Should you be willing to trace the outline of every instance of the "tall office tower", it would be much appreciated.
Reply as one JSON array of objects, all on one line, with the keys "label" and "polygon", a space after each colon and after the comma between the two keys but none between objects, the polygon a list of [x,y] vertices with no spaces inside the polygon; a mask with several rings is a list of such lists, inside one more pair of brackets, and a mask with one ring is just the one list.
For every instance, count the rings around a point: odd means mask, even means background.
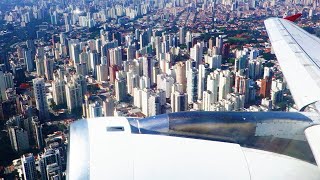
[{"label": "tall office tower", "polygon": [[44,62],[45,74],[47,80],[53,80],[53,70],[54,60],[50,58],[45,58]]},{"label": "tall office tower", "polygon": [[81,91],[82,97],[87,93],[87,84],[86,80],[84,76],[79,74],[74,74],[72,77],[72,81],[79,85],[81,87]]},{"label": "tall office tower", "polygon": [[32,180],[37,179],[36,169],[35,160],[35,159],[32,153],[28,153],[30,154],[25,154],[21,157],[21,161],[23,174],[24,180]]},{"label": "tall office tower", "polygon": [[199,66],[198,83],[198,100],[201,100],[202,98],[202,94],[204,93],[201,93],[207,89],[207,76],[208,76],[210,72],[209,65],[207,64],[200,64]]},{"label": "tall office tower", "polygon": [[135,57],[136,48],[132,45],[129,45],[127,49],[127,61],[133,60]]},{"label": "tall office tower", "polygon": [[70,81],[72,82],[68,82],[65,87],[66,91],[66,95],[67,105],[69,112],[75,112],[82,108],[82,102],[83,98],[82,89],[81,85],[74,81]]},{"label": "tall office tower", "polygon": [[140,36],[140,49],[141,49],[146,46],[147,46],[149,42],[148,37],[148,33],[145,31],[141,33]]},{"label": "tall office tower", "polygon": [[53,81],[52,82],[52,89],[53,99],[56,105],[65,105],[66,103],[65,88],[65,84],[66,84],[64,80],[59,78]]},{"label": "tall office tower", "polygon": [[36,116],[34,116],[30,119],[32,119],[32,129],[34,140],[35,140],[37,149],[41,149],[41,151],[44,145],[44,142],[42,132],[42,124],[40,122],[38,117]]},{"label": "tall office tower", "polygon": [[10,127],[8,128],[8,132],[11,144],[12,149],[18,152],[22,152],[22,151],[30,149],[29,148],[29,143],[28,132],[25,130],[16,126],[12,127]]},{"label": "tall office tower", "polygon": [[161,105],[160,98],[159,94],[155,93],[152,93],[149,98],[148,101],[148,116],[154,116],[160,114],[161,114]]},{"label": "tall office tower", "polygon": [[127,96],[127,91],[126,82],[125,78],[117,78],[115,81],[115,94],[116,100],[120,102],[121,101],[125,100]]},{"label": "tall office tower", "polygon": [[229,70],[225,70],[220,72],[219,83],[219,101],[226,98],[227,96],[231,91],[231,81],[230,83],[231,79],[231,72]]},{"label": "tall office tower", "polygon": [[211,92],[212,94],[212,99],[211,103],[214,103],[218,101],[218,94],[219,78],[219,71],[213,71],[215,72],[211,72],[207,77],[207,90]]},{"label": "tall office tower", "polygon": [[106,100],[102,102],[103,110],[104,117],[105,116],[114,116],[115,104],[115,100],[113,98],[109,97],[107,98],[106,99]]},{"label": "tall office tower", "polygon": [[80,63],[80,58],[79,56],[81,51],[80,48],[80,44],[76,43],[77,44],[71,44],[70,47],[70,51],[69,55],[70,53],[70,58],[72,59],[73,63],[73,64]]},{"label": "tall office tower", "polygon": [[196,68],[192,68],[187,74],[187,89],[188,99],[188,103],[190,104],[196,101],[198,98],[197,92],[198,92],[197,88],[198,80],[198,70]]},{"label": "tall office tower", "polygon": [[119,68],[122,64],[122,51],[121,47],[116,47],[118,48],[114,48],[109,50],[110,60],[110,66],[115,65],[119,66]]},{"label": "tall office tower", "polygon": [[177,91],[171,93],[171,104],[172,112],[176,112],[187,111],[188,109],[188,94],[179,92]]},{"label": "tall office tower", "polygon": [[24,62],[26,66],[27,70],[27,71],[32,72],[34,70],[34,66],[33,62],[32,53],[31,49],[25,49],[24,52]]},{"label": "tall office tower", "polygon": [[107,81],[108,79],[108,71],[109,69],[107,65],[105,64],[99,64],[101,65],[97,65],[96,70],[97,68],[97,81],[101,82],[103,81]]},{"label": "tall office tower", "polygon": [[269,97],[270,97],[271,83],[272,82],[270,78],[269,77],[265,77],[267,78],[261,80],[261,83],[260,96],[264,98]]},{"label": "tall office tower", "polygon": [[186,72],[186,66],[184,62],[178,62],[176,65],[176,81],[177,83],[182,85],[184,93],[185,92],[186,92],[187,83]]},{"label": "tall office tower", "polygon": [[214,46],[214,38],[212,36],[209,40],[209,49],[211,49],[212,50]]},{"label": "tall office tower", "polygon": [[218,49],[218,55],[222,55],[223,40],[222,35],[218,35],[220,36],[216,37],[216,46]]},{"label": "tall office tower", "polygon": [[180,27],[179,32],[179,40],[180,44],[185,44],[186,36],[186,32],[185,27]]},{"label": "tall office tower", "polygon": [[[39,155],[39,159],[41,178],[43,180],[48,180],[52,179],[49,177],[52,176],[52,172],[54,172],[58,170],[57,177],[58,180],[61,180],[62,176],[62,170],[61,155],[59,150],[57,149],[46,149],[45,152]],[[52,167],[49,166],[54,164],[55,168],[54,167],[55,171],[52,171]]]},{"label": "tall office tower", "polygon": [[97,102],[90,103],[88,109],[88,117],[86,118],[90,118],[103,117],[102,105],[99,102],[95,101]]},{"label": "tall office tower", "polygon": [[49,111],[46,96],[45,83],[43,78],[37,78],[33,79],[33,89],[36,103],[36,107],[39,113],[39,119],[42,121],[47,120],[49,117]]},{"label": "tall office tower", "polygon": [[45,75],[45,71],[44,60],[40,58],[36,57],[38,58],[35,59],[36,63],[37,76],[40,77]]}]

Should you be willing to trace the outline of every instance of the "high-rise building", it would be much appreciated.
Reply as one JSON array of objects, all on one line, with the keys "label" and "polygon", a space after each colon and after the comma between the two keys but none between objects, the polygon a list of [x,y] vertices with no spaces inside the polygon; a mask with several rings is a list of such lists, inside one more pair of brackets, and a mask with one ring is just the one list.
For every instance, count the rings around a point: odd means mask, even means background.
[{"label": "high-rise building", "polygon": [[21,157],[21,161],[23,174],[24,180],[31,180],[38,179],[37,177],[36,170],[35,159],[32,153],[28,154],[26,154]]},{"label": "high-rise building", "polygon": [[148,33],[145,31],[141,33],[140,36],[140,49],[141,49],[146,46],[147,46],[149,42],[148,37]]},{"label": "high-rise building", "polygon": [[[46,149],[44,153],[39,155],[39,162],[40,166],[41,178],[43,180],[50,180],[53,174],[53,173],[56,175],[58,175],[57,178],[59,180],[62,178],[62,170],[61,155],[59,149]],[[52,166],[50,165],[54,165],[54,169]],[[58,171],[57,174],[56,174],[56,171]]]},{"label": "high-rise building", "polygon": [[192,69],[188,71],[187,76],[187,89],[188,99],[188,103],[192,103],[196,101],[198,98],[197,91],[198,93],[197,83],[198,85],[198,70],[196,68],[192,68]]},{"label": "high-rise building", "polygon": [[187,85],[186,66],[184,62],[178,62],[176,65],[176,81],[177,83],[182,85],[184,93],[186,90]]},{"label": "high-rise building", "polygon": [[0,73],[0,93],[1,97],[0,98],[3,100],[7,100],[6,91],[9,88],[13,88],[14,84],[13,83],[13,77],[11,73],[3,73],[1,70]]},{"label": "high-rise building", "polygon": [[41,151],[44,145],[43,143],[44,143],[42,132],[42,125],[39,120],[37,116],[33,116],[32,119],[32,126],[33,136],[36,143],[37,149],[41,149]]},{"label": "high-rise building", "polygon": [[202,62],[203,50],[203,43],[199,43],[198,41],[198,43],[194,45],[194,47],[190,49],[190,58],[196,61],[197,65],[198,65]]},{"label": "high-rise building", "polygon": [[97,69],[96,71],[96,66],[102,63],[100,61],[101,59],[98,53],[96,53],[98,52],[94,50],[94,51],[89,53],[89,71],[92,71],[93,74],[96,78]]},{"label": "high-rise building", "polygon": [[224,70],[226,71],[222,71],[220,72],[219,85],[219,100],[225,99],[227,96],[231,91],[231,72],[228,70]]},{"label": "high-rise building", "polygon": [[101,65],[97,65],[97,81],[101,82],[103,81],[107,81],[108,79],[108,69],[109,71],[108,65],[104,64],[99,64]]},{"label": "high-rise building", "polygon": [[171,104],[172,112],[176,112],[187,111],[188,109],[188,95],[186,93],[182,93],[177,91],[171,93]]},{"label": "high-rise building", "polygon": [[33,89],[36,103],[36,107],[39,113],[39,119],[42,121],[47,120],[49,117],[49,112],[48,105],[46,97],[45,83],[43,78],[36,78],[34,79],[33,80]]},{"label": "high-rise building", "polygon": [[207,90],[211,92],[212,94],[211,104],[212,103],[216,103],[218,100],[218,94],[219,78],[219,71],[213,71],[215,72],[211,72],[207,77]]},{"label": "high-rise building", "polygon": [[216,46],[218,49],[218,55],[222,55],[223,41],[222,35],[218,35],[220,36],[216,37]]},{"label": "high-rise building", "polygon": [[52,89],[53,99],[56,105],[65,105],[66,103],[65,88],[65,84],[66,84],[64,80],[62,79],[57,79],[53,81],[52,82]]},{"label": "high-rise building", "polygon": [[118,80],[118,77],[115,81],[115,96],[117,101],[121,101],[125,100],[127,96],[127,92],[126,81],[124,78],[119,78]]},{"label": "high-rise building", "polygon": [[48,180],[50,179],[51,180],[51,179],[58,180],[62,180],[62,167],[57,164],[58,163],[54,163],[49,165],[48,165],[46,170],[47,172],[47,174],[46,175]]},{"label": "high-rise building", "polygon": [[207,76],[208,76],[210,72],[209,65],[207,64],[200,64],[199,66],[198,83],[198,100],[201,100],[202,99],[203,91],[205,91],[207,88]]},{"label": "high-rise building", "polygon": [[80,58],[79,56],[81,51],[80,50],[80,45],[78,44],[71,44],[70,47],[70,57],[73,61],[74,65],[75,64],[80,62]]},{"label": "high-rise building", "polygon": [[161,105],[160,98],[159,94],[156,93],[152,93],[149,98],[148,101],[148,116],[154,116],[160,114],[161,114]]},{"label": "high-rise building", "polygon": [[25,130],[16,126],[12,127],[9,127],[8,129],[8,133],[10,138],[11,144],[12,149],[18,152],[21,152],[29,149],[29,141],[28,132]]},{"label": "high-rise building", "polygon": [[45,76],[47,80],[53,80],[53,70],[54,60],[50,58],[45,58],[44,62]]},{"label": "high-rise building", "polygon": [[74,74],[72,77],[72,81],[78,84],[81,88],[82,98],[87,92],[87,85],[86,78],[82,75],[78,74]]},{"label": "high-rise building", "polygon": [[114,65],[121,66],[122,64],[122,51],[121,47],[116,47],[118,48],[114,48],[109,50],[110,60],[110,66]]},{"label": "high-rise building", "polygon": [[209,49],[213,49],[214,43],[214,38],[212,36],[209,40]]},{"label": "high-rise building", "polygon": [[108,97],[104,102],[103,100],[103,112],[104,116],[114,116],[115,104],[115,102],[113,98]]},{"label": "high-rise building", "polygon": [[149,101],[148,101],[150,97],[151,91],[150,89],[145,89],[141,90],[141,107],[142,113],[146,116],[150,115],[149,114]]},{"label": "high-rise building", "polygon": [[129,45],[127,49],[127,61],[132,60],[134,59],[135,55],[136,49],[133,45]]},{"label": "high-rise building", "polygon": [[270,97],[271,83],[272,82],[270,78],[269,77],[265,77],[267,78],[261,80],[261,83],[260,96],[264,98]]},{"label": "high-rise building", "polygon": [[44,60],[40,58],[37,57],[35,60],[36,62],[36,66],[37,76],[40,77],[45,75],[45,71]]},{"label": "high-rise building", "polygon": [[32,56],[32,52],[31,49],[25,49],[24,52],[24,62],[26,66],[27,70],[27,71],[32,72],[34,69],[34,64]]},{"label": "high-rise building", "polygon": [[180,27],[179,32],[179,40],[180,44],[185,44],[186,36],[186,32],[185,27]]},{"label": "high-rise building", "polygon": [[88,109],[89,107],[88,112],[88,118],[92,118],[101,117],[103,116],[102,106],[97,100],[96,102],[90,103]]},{"label": "high-rise building", "polygon": [[81,110],[83,97],[82,91],[82,88],[80,84],[76,83],[78,82],[70,81],[72,82],[68,82],[65,87],[66,91],[66,97],[68,110],[71,112],[76,112],[80,108]]}]

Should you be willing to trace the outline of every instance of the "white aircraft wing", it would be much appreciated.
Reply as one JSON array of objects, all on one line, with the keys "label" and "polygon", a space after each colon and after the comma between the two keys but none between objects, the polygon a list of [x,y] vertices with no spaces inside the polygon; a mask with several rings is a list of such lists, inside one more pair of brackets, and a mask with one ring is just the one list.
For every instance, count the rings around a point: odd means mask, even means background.
[{"label": "white aircraft wing", "polygon": [[273,48],[284,75],[287,81],[296,104],[300,110],[307,106],[320,100],[320,39],[313,35],[307,32],[290,21],[280,18],[269,18],[264,22]]}]

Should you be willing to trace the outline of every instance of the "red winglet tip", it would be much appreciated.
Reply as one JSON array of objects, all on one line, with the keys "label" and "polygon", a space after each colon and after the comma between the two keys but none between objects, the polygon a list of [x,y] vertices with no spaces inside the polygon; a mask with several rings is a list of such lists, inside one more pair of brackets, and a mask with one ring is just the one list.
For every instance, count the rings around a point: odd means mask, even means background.
[{"label": "red winglet tip", "polygon": [[285,17],[284,19],[294,22],[295,21],[300,17],[303,15],[300,13],[299,13],[291,16],[289,16]]}]

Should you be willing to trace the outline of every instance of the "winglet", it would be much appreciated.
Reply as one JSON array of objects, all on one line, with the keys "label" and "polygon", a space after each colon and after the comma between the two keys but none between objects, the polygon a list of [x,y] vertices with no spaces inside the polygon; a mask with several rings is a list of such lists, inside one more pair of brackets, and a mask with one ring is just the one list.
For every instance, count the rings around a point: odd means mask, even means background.
[{"label": "winglet", "polygon": [[300,13],[299,13],[291,16],[289,16],[285,17],[284,19],[294,22],[295,21],[300,17],[303,15]]}]

